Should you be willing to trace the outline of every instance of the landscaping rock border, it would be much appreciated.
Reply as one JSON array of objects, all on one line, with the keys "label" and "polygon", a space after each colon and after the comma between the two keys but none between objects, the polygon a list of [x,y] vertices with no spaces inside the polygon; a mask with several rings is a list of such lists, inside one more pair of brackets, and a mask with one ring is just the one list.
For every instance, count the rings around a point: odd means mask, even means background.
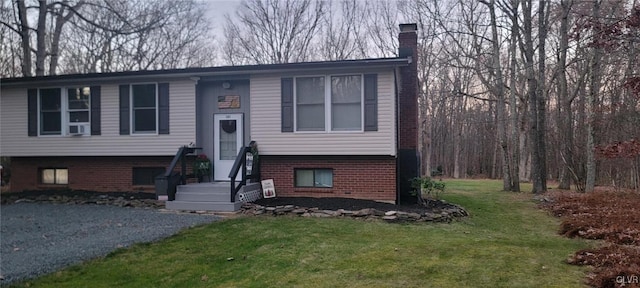
[{"label": "landscaping rock border", "polygon": [[[315,207],[305,207],[294,205],[265,206],[254,203],[245,203],[238,212],[231,214],[253,216],[264,215],[275,216],[290,215],[304,217],[335,217],[365,219],[378,219],[390,222],[450,222],[455,219],[468,216],[468,212],[461,207],[447,202],[446,207],[432,208],[426,208],[421,212],[416,211],[408,212],[396,210],[383,210],[372,208],[367,208],[356,210],[339,209],[335,210],[328,210]],[[109,205],[123,207],[133,207],[165,210],[165,202],[153,199],[143,199],[142,197],[155,196],[150,194],[128,196],[121,193],[82,193],[73,195],[45,194],[30,193],[26,195],[18,193],[16,194],[2,195],[1,204],[27,203],[83,204]],[[217,214],[207,211],[181,211],[185,213],[208,214]]]},{"label": "landscaping rock border", "polygon": [[25,203],[37,203],[72,204],[86,204],[107,205],[123,207],[152,208],[157,209],[166,207],[164,201],[161,201],[153,199],[140,199],[132,196],[130,197],[102,194],[75,195],[71,196],[63,195],[43,195],[34,196],[20,197],[20,195],[6,195],[9,197],[2,196],[2,204]]},{"label": "landscaping rock border", "polygon": [[441,209],[435,209],[421,213],[397,211],[396,210],[384,211],[372,208],[368,208],[357,210],[347,210],[343,209],[333,210],[322,210],[318,208],[299,207],[294,205],[272,206],[264,206],[253,203],[244,203],[241,208],[240,213],[245,215],[256,216],[262,215],[273,216],[278,216],[289,215],[303,217],[314,217],[318,218],[333,217],[353,218],[364,219],[378,219],[390,222],[450,222],[456,218],[465,217],[469,215],[462,207],[457,206]]}]

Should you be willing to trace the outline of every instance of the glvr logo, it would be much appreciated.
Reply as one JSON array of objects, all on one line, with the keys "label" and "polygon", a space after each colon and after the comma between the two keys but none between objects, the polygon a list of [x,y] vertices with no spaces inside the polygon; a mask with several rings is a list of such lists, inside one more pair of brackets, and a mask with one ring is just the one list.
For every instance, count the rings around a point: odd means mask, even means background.
[{"label": "glvr logo", "polygon": [[627,276],[616,276],[616,283],[623,284],[639,284],[640,282],[640,277],[637,275],[631,275]]}]

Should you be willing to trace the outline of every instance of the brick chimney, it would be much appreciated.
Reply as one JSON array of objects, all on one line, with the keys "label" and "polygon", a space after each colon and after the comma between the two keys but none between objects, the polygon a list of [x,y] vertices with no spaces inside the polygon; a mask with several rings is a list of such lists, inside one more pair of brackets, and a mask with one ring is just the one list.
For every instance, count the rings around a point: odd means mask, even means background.
[{"label": "brick chimney", "polygon": [[418,85],[417,72],[417,25],[415,24],[400,24],[399,43],[399,57],[403,58],[407,57],[411,57],[411,63],[406,67],[402,67],[400,74],[401,82],[399,94],[399,149],[417,149],[418,139],[417,127],[418,121],[417,104]]},{"label": "brick chimney", "polygon": [[402,203],[415,202],[416,198],[411,193],[410,180],[420,175],[419,171],[418,138],[418,104],[417,97],[418,93],[417,60],[418,55],[417,44],[417,24],[413,23],[409,24],[400,24],[398,57],[411,59],[409,65],[400,68],[398,99],[398,125],[397,129],[398,141],[398,202]]}]

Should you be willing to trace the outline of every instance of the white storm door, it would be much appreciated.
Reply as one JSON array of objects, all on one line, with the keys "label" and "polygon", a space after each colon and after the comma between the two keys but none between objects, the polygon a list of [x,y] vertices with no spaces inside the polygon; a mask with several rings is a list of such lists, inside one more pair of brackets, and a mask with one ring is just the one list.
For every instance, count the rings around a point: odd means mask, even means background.
[{"label": "white storm door", "polygon": [[[214,181],[229,181],[229,175],[238,153],[243,145],[243,114],[214,114]],[[241,181],[242,171],[237,174],[236,181]]]}]

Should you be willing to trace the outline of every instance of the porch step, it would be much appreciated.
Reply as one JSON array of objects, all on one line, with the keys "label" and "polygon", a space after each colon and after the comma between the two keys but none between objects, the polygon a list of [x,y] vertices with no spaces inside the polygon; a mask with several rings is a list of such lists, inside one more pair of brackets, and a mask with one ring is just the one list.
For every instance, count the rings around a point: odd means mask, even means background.
[{"label": "porch step", "polygon": [[175,201],[197,202],[230,202],[230,195],[229,191],[222,192],[212,191],[210,192],[178,192],[177,191]]},{"label": "porch step", "polygon": [[211,192],[230,193],[230,182],[224,182],[220,181],[218,182],[213,182],[193,183],[185,185],[177,185],[177,193],[186,192],[198,192],[207,193]]},{"label": "porch step", "polygon": [[243,203],[241,202],[237,202],[233,203],[229,202],[202,202],[180,201],[177,200],[173,201],[166,201],[166,209],[177,210],[185,210],[198,211],[202,210],[206,211],[225,212],[233,212],[239,210]]},{"label": "porch step", "polygon": [[[177,186],[176,197],[175,201],[167,201],[165,205],[167,209],[178,210],[199,210],[223,212],[231,212],[239,210],[243,203],[237,197],[235,202],[230,201],[230,182],[211,182],[209,183],[202,183],[182,185]],[[260,189],[259,183],[250,183],[242,187],[238,194],[248,191],[256,191]]]}]

